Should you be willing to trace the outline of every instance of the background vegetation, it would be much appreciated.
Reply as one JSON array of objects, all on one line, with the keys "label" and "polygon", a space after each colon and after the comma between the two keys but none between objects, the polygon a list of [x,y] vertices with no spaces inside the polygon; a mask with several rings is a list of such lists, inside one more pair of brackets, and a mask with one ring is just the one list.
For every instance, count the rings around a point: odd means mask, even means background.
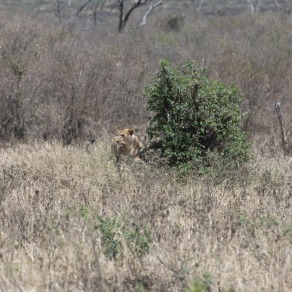
[{"label": "background vegetation", "polygon": [[[291,127],[292,20],[287,10],[288,4],[279,0],[280,10],[274,1],[267,3],[274,9],[252,13],[245,1],[243,10],[209,6],[198,11],[198,2],[173,8],[170,2],[158,8],[148,19],[147,25],[138,27],[145,10],[136,10],[122,34],[118,32],[118,18],[105,14],[95,23],[87,10],[72,20],[62,13],[61,19],[50,6],[33,5],[27,10],[23,4],[12,8],[9,1],[0,1],[5,9],[0,18],[0,230],[0,289],[6,291],[18,290],[89,291],[292,291],[291,273],[292,211],[291,158],[283,156],[279,127],[273,105],[280,100],[288,138]],[[150,164],[123,164],[124,173],[120,176],[111,157],[109,146],[112,131],[128,126],[136,127],[138,137],[143,137],[149,124],[146,96],[142,92],[157,72],[160,59],[167,59],[177,66],[196,59],[199,66],[211,67],[208,76],[229,85],[236,84],[243,99],[241,109],[248,114],[244,125],[253,149],[254,159],[238,170],[231,171],[223,176],[211,172],[207,175],[187,177],[183,182],[176,179],[176,173]],[[87,137],[99,138],[89,154],[84,150],[84,142]]]},{"label": "background vegetation", "polygon": [[152,81],[144,90],[148,98],[148,110],[153,113],[150,119],[150,124],[147,130],[150,140],[154,141],[155,148],[161,151],[161,155],[170,165],[178,168],[186,174],[193,170],[203,172],[211,168],[220,168],[219,165],[227,170],[237,167],[248,160],[250,156],[246,133],[241,129],[244,114],[240,111],[241,98],[235,85],[228,88],[224,83],[209,79],[205,68],[197,68],[193,60],[179,68],[173,66],[166,60],[161,60],[159,72]]}]

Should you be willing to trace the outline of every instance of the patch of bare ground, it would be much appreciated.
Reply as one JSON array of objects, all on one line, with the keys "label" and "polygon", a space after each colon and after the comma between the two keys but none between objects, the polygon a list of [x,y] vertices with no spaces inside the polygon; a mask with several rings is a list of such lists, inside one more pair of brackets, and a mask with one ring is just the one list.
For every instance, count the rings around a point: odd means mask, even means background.
[{"label": "patch of bare ground", "polygon": [[92,148],[90,155],[81,146],[63,147],[56,142],[20,145],[0,150],[1,161],[0,242],[0,289],[4,291],[20,290],[33,291],[181,291],[200,286],[207,290],[197,291],[290,291],[292,287],[291,269],[292,265],[291,251],[292,235],[291,213],[292,209],[291,158],[285,158],[280,155],[268,158],[256,153],[254,161],[237,172],[224,176],[192,177],[183,182],[179,181],[172,172],[144,164],[125,162],[122,173],[118,172],[109,150],[109,139],[104,139]]}]

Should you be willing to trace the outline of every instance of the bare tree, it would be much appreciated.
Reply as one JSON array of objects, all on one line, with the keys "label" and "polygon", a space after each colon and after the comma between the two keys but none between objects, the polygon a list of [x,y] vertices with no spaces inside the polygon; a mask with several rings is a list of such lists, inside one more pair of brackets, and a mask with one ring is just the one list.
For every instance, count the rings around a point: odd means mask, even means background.
[{"label": "bare tree", "polygon": [[83,11],[82,10],[93,0],[88,0],[85,2],[76,10],[75,15],[76,16],[78,16],[79,13]]},{"label": "bare tree", "polygon": [[249,5],[250,9],[252,13],[257,12],[259,11],[260,7],[261,5],[262,7],[262,3],[261,0],[246,0]]},{"label": "bare tree", "polygon": [[156,8],[161,5],[162,5],[162,4],[164,0],[159,0],[159,1],[153,4],[153,1],[150,2],[149,8],[145,14],[144,14],[141,24],[140,22],[140,27],[144,26],[147,23],[147,19],[151,12]]},{"label": "bare tree", "polygon": [[97,18],[98,10],[102,10],[105,5],[105,2],[107,1],[96,1],[96,2],[93,9],[93,23],[95,27],[97,23]]},{"label": "bare tree", "polygon": [[253,4],[253,0],[246,0],[250,7],[251,12],[254,13],[255,9]]},{"label": "bare tree", "polygon": [[200,10],[205,0],[200,0],[200,2],[197,8],[199,10]]},{"label": "bare tree", "polygon": [[127,11],[127,12],[124,11],[125,7],[125,1],[123,0],[117,0],[118,4],[119,14],[119,24],[118,28],[119,32],[122,32],[124,29],[128,21],[130,16],[135,9],[141,6],[146,4],[150,0],[136,0],[130,7]]},{"label": "bare tree", "polygon": [[118,31],[121,32],[123,31],[128,21],[134,10],[149,3],[150,3],[148,10],[146,11],[140,24],[140,27],[144,26],[147,22],[147,18],[156,8],[162,4],[165,0],[145,0],[84,0],[79,2],[79,6],[73,4],[72,0],[55,0],[55,5],[54,12],[57,17],[61,20],[63,19],[67,22],[73,22],[79,14],[81,14],[85,9],[89,9],[93,18],[93,25],[95,26],[97,22],[98,13],[100,12],[109,14],[109,16],[118,15],[119,20],[118,25]]},{"label": "bare tree", "polygon": [[60,0],[55,0],[56,6],[55,13],[56,15],[59,19],[60,20],[62,19],[61,12],[62,6],[66,6],[68,7],[70,11],[70,18],[65,20],[73,21],[85,8],[85,7],[89,5],[92,0],[88,0],[84,1],[81,5],[76,8],[73,7],[71,0],[68,0],[67,3],[62,3],[62,1]]},{"label": "bare tree", "polygon": [[262,6],[261,0],[257,0],[256,12],[259,12],[260,6]]},{"label": "bare tree", "polygon": [[56,0],[56,6],[55,15],[57,16],[60,21],[61,19],[61,4],[60,0]]}]

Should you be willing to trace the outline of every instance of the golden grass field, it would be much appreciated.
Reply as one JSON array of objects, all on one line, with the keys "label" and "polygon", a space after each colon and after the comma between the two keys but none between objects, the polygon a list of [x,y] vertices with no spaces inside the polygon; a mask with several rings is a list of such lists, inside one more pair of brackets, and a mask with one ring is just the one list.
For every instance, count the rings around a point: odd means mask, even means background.
[{"label": "golden grass field", "polygon": [[[63,147],[58,142],[23,144],[0,150],[1,162],[1,177],[0,290],[5,291],[224,291],[290,291],[292,287],[292,259],[291,255],[292,229],[291,213],[292,203],[291,167],[292,159],[279,155],[268,158],[256,153],[253,161],[236,172],[218,179],[218,176],[193,177],[180,182],[171,171],[161,169],[145,164],[126,162],[120,175],[109,151],[109,139],[105,138],[92,147],[89,155],[84,149],[84,145]],[[98,216],[106,218],[120,218],[121,224],[107,227],[115,233],[111,241],[120,243],[119,251],[115,259],[111,259],[104,253],[106,243],[102,239]],[[142,233],[146,228],[151,235],[148,252],[142,254],[133,249],[135,237],[129,240],[123,230],[134,226]]]},{"label": "golden grass field", "polygon": [[[291,147],[292,37],[292,25],[289,1],[266,1],[274,9],[252,13],[247,3],[243,11],[225,12],[222,7],[209,5],[206,13],[198,11],[196,4],[203,1],[184,1],[179,9],[168,4],[157,8],[143,28],[138,26],[148,6],[132,14],[124,31],[119,33],[116,12],[102,14],[93,24],[93,12],[95,0],[73,20],[69,1],[26,1],[35,6],[2,0],[0,23],[0,291],[62,291],[207,292],[288,292],[292,291],[292,157],[283,155],[279,126],[274,107],[274,102],[280,102],[288,141]],[[144,89],[155,76],[161,59],[168,59],[172,64],[179,65],[194,60],[199,67],[209,68],[208,78],[221,81],[229,86],[235,84],[243,98],[242,111],[245,118],[242,126],[247,133],[252,146],[253,159],[235,171],[213,171],[204,175],[193,174],[183,178],[157,161],[143,164],[125,160],[118,168],[110,151],[113,130],[134,127],[143,142],[150,121]],[[98,140],[85,151],[86,140],[92,138]],[[81,1],[71,1],[78,8]]]}]

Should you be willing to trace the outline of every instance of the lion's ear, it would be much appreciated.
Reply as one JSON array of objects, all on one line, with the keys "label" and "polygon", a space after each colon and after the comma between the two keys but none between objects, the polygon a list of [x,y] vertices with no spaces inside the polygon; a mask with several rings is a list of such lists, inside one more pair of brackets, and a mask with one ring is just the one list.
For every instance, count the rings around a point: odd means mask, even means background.
[{"label": "lion's ear", "polygon": [[134,133],[134,129],[133,128],[129,128],[128,130],[128,134],[131,135],[135,134]]}]

